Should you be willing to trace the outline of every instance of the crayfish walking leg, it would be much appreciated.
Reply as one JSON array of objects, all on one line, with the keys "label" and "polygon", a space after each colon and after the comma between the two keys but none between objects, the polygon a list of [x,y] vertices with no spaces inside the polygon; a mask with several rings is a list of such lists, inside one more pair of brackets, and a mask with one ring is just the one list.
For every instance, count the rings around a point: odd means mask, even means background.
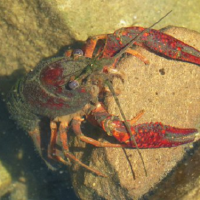
[{"label": "crayfish walking leg", "polygon": [[[70,154],[68,143],[67,145],[68,139],[67,135],[68,123],[64,122],[61,122],[59,125],[59,132],[60,138],[62,145],[64,156],[71,161],[77,163],[88,170],[100,176],[105,177],[107,177],[106,176],[97,170],[94,169],[90,167],[83,163],[78,159],[71,153]],[[51,130],[51,138],[48,151],[49,156],[50,156],[54,159],[66,165],[70,165],[61,157],[56,155],[56,146],[55,148],[57,135],[57,125],[55,122],[51,122],[50,126]]]}]

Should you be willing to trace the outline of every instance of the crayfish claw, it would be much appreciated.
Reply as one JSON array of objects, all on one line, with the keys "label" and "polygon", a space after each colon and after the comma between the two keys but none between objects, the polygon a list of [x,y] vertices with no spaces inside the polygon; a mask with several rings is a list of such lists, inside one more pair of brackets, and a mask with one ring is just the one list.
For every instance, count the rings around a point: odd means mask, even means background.
[{"label": "crayfish claw", "polygon": [[189,143],[194,141],[198,133],[198,129],[188,128],[178,128],[166,125],[162,125],[164,124],[158,122],[154,123],[150,123],[137,125],[133,127],[132,127],[135,132],[136,136],[136,140],[138,144],[139,148],[154,148],[169,147],[173,147]]}]

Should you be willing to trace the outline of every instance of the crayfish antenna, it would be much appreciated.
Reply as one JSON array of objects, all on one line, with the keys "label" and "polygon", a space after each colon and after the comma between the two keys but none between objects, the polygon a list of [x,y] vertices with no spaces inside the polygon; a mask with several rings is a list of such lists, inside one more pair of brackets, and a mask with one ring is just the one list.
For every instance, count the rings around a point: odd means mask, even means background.
[{"label": "crayfish antenna", "polygon": [[[123,111],[121,107],[121,105],[117,96],[116,95],[113,87],[109,80],[107,78],[106,83],[110,90],[113,95],[113,96],[118,107],[121,115],[124,121],[124,124],[127,130],[127,131],[130,135],[130,142],[133,142],[140,157],[144,168],[145,174],[146,177],[147,175],[147,170],[145,166],[144,160],[140,151],[138,147],[137,143],[133,134],[132,133],[129,122],[127,120]],[[133,172],[133,170],[131,170],[133,174],[133,176],[134,178],[135,176]],[[127,158],[128,158],[125,151],[124,151]],[[130,162],[128,159],[129,164],[130,166]]]}]

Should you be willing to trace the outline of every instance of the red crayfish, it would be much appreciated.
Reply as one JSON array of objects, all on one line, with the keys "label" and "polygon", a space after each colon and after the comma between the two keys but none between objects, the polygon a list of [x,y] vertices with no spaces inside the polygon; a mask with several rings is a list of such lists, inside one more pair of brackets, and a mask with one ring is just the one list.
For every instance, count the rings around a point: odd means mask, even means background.
[{"label": "red crayfish", "polygon": [[[104,174],[86,165],[76,158],[69,150],[67,133],[70,125],[75,134],[83,141],[99,147],[127,147],[136,148],[135,144],[131,139],[134,135],[138,148],[151,148],[172,147],[188,143],[193,141],[198,130],[191,128],[185,129],[168,126],[158,122],[135,125],[135,122],[142,116],[142,112],[133,119],[128,121],[130,124],[131,135],[127,129],[125,123],[116,116],[110,115],[104,107],[102,98],[107,91],[105,84],[107,80],[112,81],[112,76],[118,76],[122,79],[121,75],[116,69],[116,64],[122,53],[128,53],[136,56],[146,63],[149,63],[145,58],[133,50],[134,45],[139,45],[153,52],[169,58],[194,63],[200,65],[200,52],[192,47],[180,41],[169,35],[153,29],[146,29],[139,27],[129,27],[120,29],[111,34],[100,35],[92,37],[87,40],[83,50],[68,50],[63,57],[56,57],[43,62],[30,72],[23,79],[19,80],[9,96],[8,108],[12,116],[18,123],[22,127],[29,133],[42,156],[40,125],[43,118],[46,117],[50,119],[50,127],[51,133],[47,156],[64,164],[69,164],[68,160],[77,162],[77,163],[100,176],[105,176]],[[121,143],[115,144],[104,142],[100,142],[84,135],[81,130],[81,125],[84,116],[91,123],[99,125],[109,136],[113,136]],[[57,147],[58,139],[61,143],[63,156],[59,156]],[[135,36],[138,39],[134,40]]]}]

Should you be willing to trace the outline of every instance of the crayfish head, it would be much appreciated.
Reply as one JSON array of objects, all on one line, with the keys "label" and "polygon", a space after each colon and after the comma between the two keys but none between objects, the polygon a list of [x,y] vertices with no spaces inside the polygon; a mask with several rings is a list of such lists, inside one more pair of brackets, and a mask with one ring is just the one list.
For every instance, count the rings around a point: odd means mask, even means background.
[{"label": "crayfish head", "polygon": [[49,117],[53,117],[71,114],[81,110],[93,97],[91,90],[85,82],[83,82],[80,84],[74,81],[73,77],[79,75],[82,70],[88,65],[87,59],[81,60],[74,60],[69,58],[63,57],[56,57],[43,62],[39,65],[31,72],[26,76],[24,81],[20,92],[23,99],[29,110],[33,113]]}]

